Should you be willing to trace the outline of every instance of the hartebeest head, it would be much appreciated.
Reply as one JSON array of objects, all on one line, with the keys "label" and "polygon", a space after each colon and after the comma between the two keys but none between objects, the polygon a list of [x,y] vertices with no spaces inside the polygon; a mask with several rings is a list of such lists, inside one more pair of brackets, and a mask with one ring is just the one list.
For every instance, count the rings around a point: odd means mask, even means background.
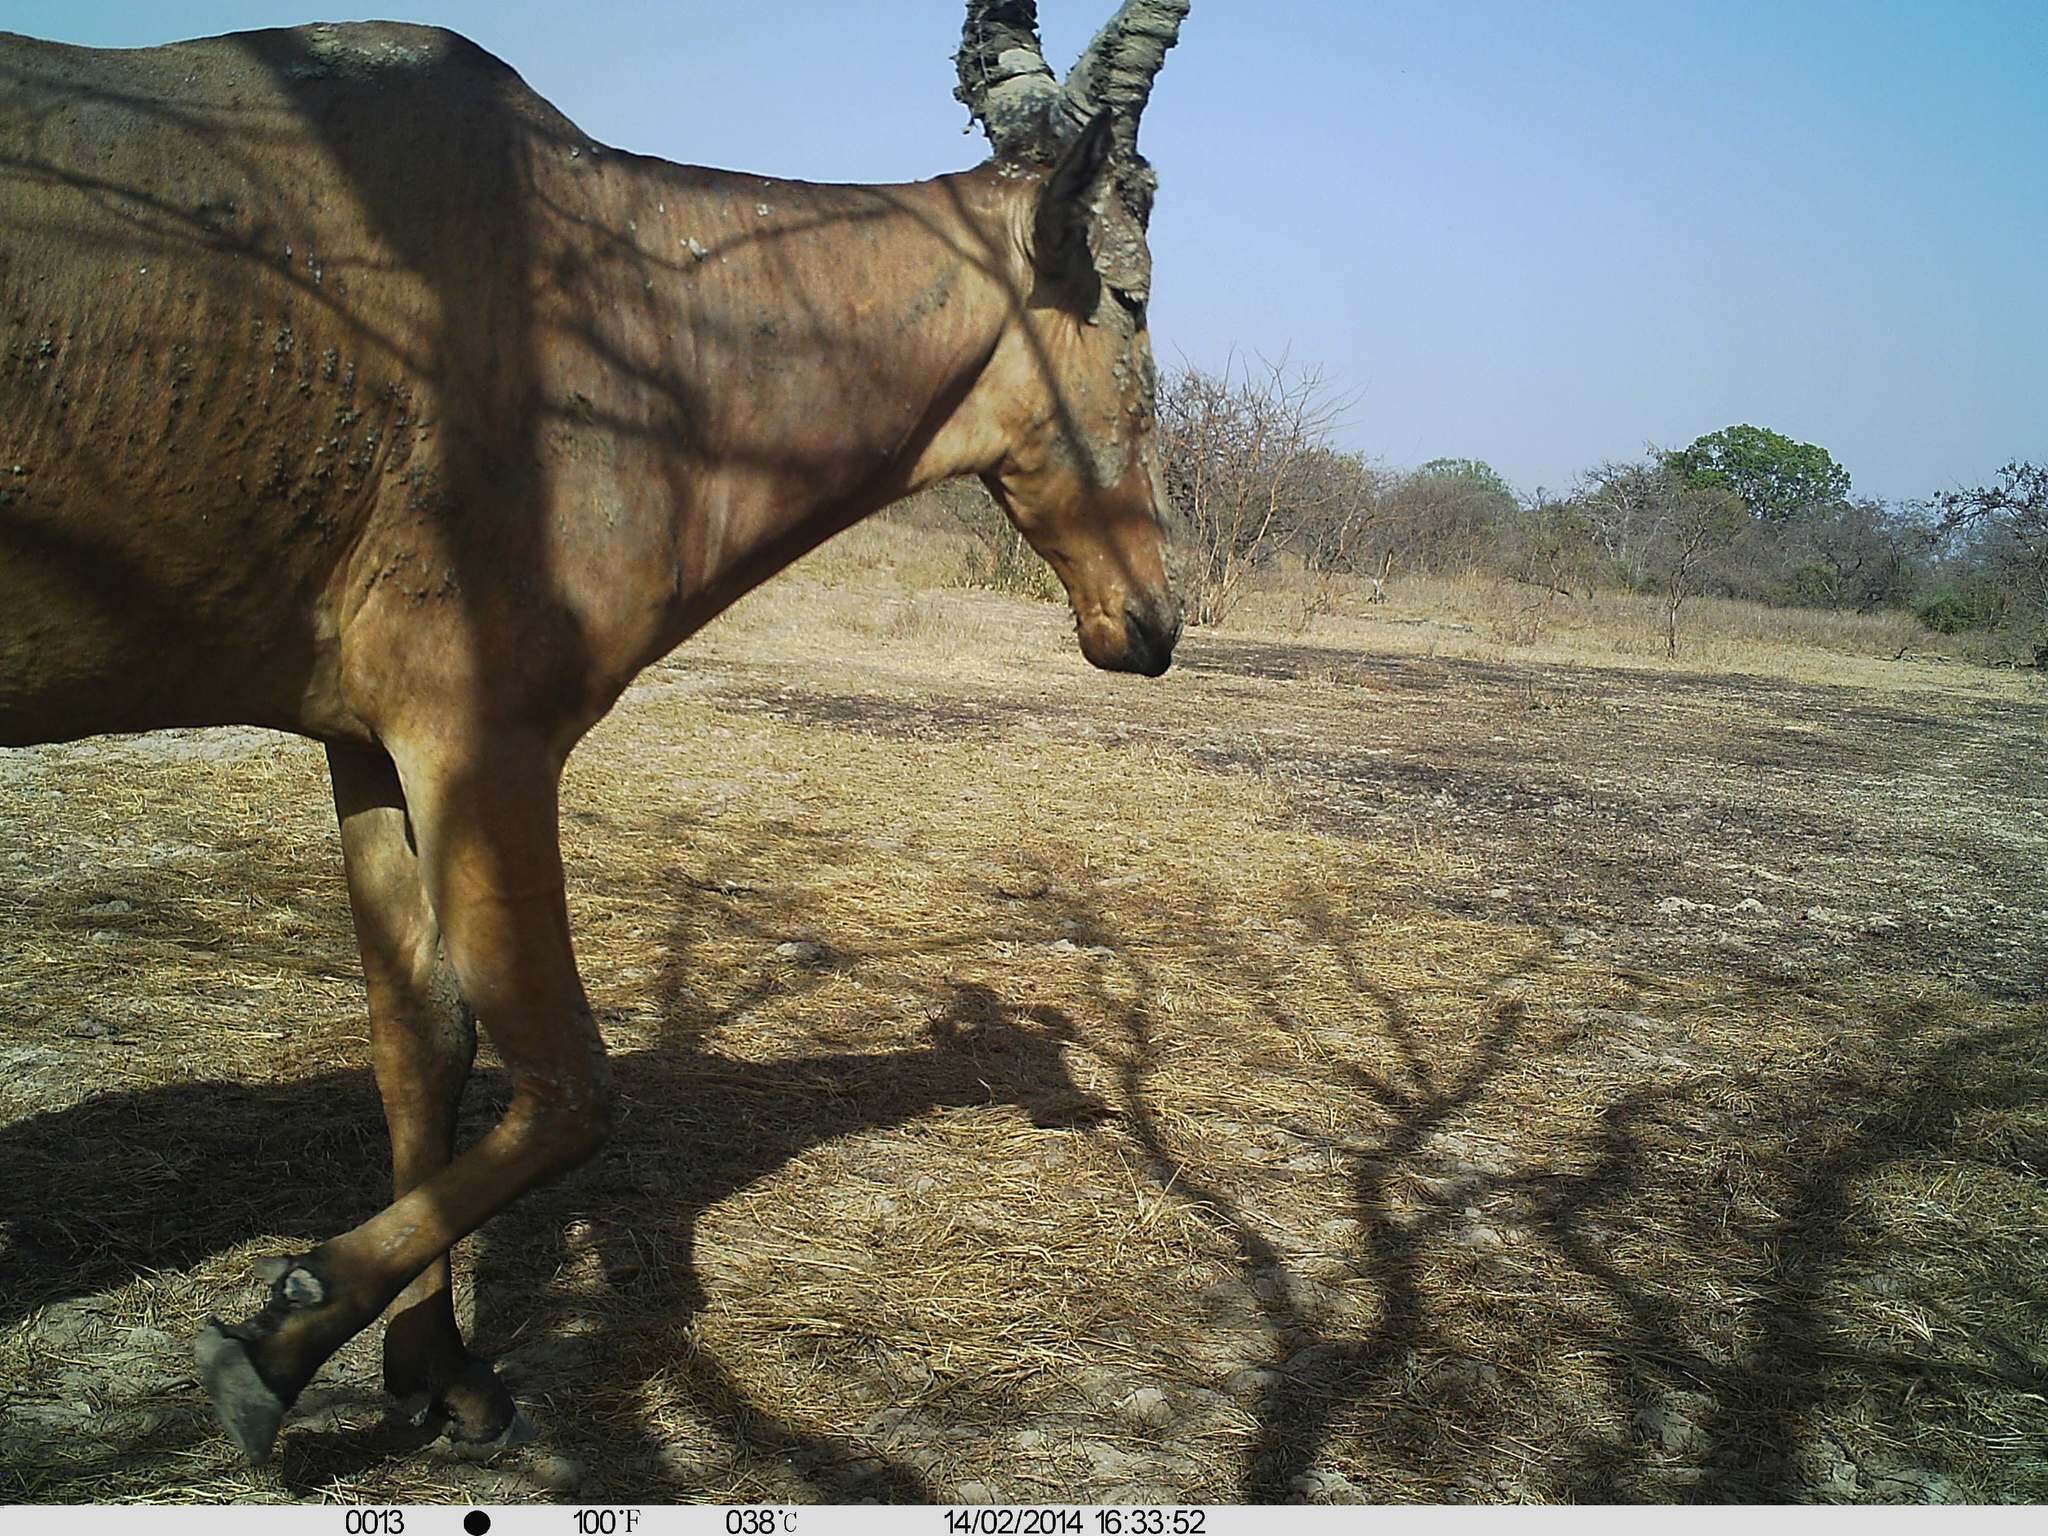
[{"label": "hartebeest head", "polygon": [[1157,179],[1135,146],[1139,119],[1166,51],[1173,46],[1190,0],[1126,0],[1061,83],[1047,66],[1038,37],[1035,0],[970,0],[958,64],[960,98],[987,130],[1000,171],[1015,178],[1022,193],[1011,232],[1019,273],[1012,319],[972,402],[999,426],[1004,453],[984,480],[1016,526],[1056,572],[1071,597],[1083,653],[1098,667],[1157,675],[1169,666],[1182,613],[1167,576],[1164,543],[1165,495],[1154,448],[1155,375],[1146,322],[1151,260],[1145,234]]}]

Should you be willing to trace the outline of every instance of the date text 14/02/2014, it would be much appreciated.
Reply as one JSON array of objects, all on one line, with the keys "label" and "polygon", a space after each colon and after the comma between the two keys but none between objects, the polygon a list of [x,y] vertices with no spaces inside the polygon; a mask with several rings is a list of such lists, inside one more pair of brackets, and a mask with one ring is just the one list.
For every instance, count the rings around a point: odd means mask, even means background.
[{"label": "date text 14/02/2014", "polygon": [[954,1508],[945,1512],[947,1536],[1206,1536],[1206,1511],[1198,1508],[1186,1509],[1156,1507],[1080,1509],[1076,1508],[991,1506]]}]

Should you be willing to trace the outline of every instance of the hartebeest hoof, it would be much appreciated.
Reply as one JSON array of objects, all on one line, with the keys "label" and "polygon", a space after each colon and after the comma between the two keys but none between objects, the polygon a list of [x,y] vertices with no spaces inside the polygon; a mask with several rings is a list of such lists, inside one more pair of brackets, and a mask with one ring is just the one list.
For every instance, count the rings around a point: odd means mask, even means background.
[{"label": "hartebeest hoof", "polygon": [[251,1461],[260,1464],[268,1459],[288,1403],[263,1380],[250,1355],[245,1341],[233,1335],[216,1319],[211,1319],[195,1340],[194,1351],[203,1384],[222,1427]]},{"label": "hartebeest hoof", "polygon": [[454,1443],[495,1450],[533,1438],[530,1424],[522,1440],[509,1439],[524,1421],[509,1392],[489,1365],[474,1359],[462,1376],[442,1390],[436,1406],[446,1422],[446,1433]]},{"label": "hartebeest hoof", "polygon": [[486,1455],[528,1443],[536,1433],[490,1365],[472,1357],[454,1380],[439,1388],[407,1392],[400,1396],[400,1414],[412,1424],[437,1431],[459,1450]]},{"label": "hartebeest hoof", "polygon": [[283,1418],[305,1383],[335,1345],[318,1343],[318,1331],[308,1332],[310,1319],[329,1308],[329,1289],[316,1254],[294,1259],[262,1259],[254,1267],[259,1278],[269,1283],[270,1296],[263,1310],[239,1325],[228,1325],[213,1317],[193,1345],[201,1377],[222,1426],[254,1463],[266,1461]]},{"label": "hartebeest hoof", "polygon": [[451,1421],[447,1434],[448,1448],[457,1456],[466,1460],[483,1461],[530,1444],[538,1438],[539,1431],[531,1419],[521,1410],[515,1408],[510,1419],[499,1433],[488,1439],[462,1438]]}]

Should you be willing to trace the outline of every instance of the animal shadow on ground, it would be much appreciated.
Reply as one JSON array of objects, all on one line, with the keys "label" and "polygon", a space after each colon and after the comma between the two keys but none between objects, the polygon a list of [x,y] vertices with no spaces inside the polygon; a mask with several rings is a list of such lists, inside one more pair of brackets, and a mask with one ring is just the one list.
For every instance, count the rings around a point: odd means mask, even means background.
[{"label": "animal shadow on ground", "polygon": [[[490,1353],[533,1312],[533,1255],[559,1256],[564,1229],[626,1230],[650,1200],[664,1204],[659,1226],[681,1235],[677,1252],[599,1250],[612,1287],[629,1300],[629,1317],[661,1316],[670,1327],[704,1304],[690,1240],[699,1213],[828,1139],[905,1122],[935,1107],[1014,1103],[1045,1128],[1089,1126],[1110,1112],[1068,1077],[1056,1039],[1015,1017],[987,990],[964,983],[930,1023],[926,1050],[836,1054],[756,1064],[693,1048],[644,1050],[614,1056],[621,1128],[600,1158],[556,1185],[527,1196],[472,1239],[481,1344]],[[186,1268],[259,1235],[339,1230],[379,1209],[390,1176],[375,1088],[366,1068],[266,1086],[216,1080],[93,1097],[66,1110],[32,1117],[0,1131],[0,1220],[12,1235],[13,1264],[0,1274],[0,1324],[54,1302],[118,1286],[152,1270]],[[781,1459],[822,1498],[928,1502],[935,1496],[918,1473],[860,1446],[813,1434],[762,1409],[711,1353],[698,1348],[674,1365],[711,1422],[728,1428],[748,1452]],[[571,1401],[551,1423],[553,1442],[606,1463],[608,1496],[660,1502],[701,1498],[650,1425],[580,1421]],[[425,1436],[394,1417],[369,1427],[289,1431],[279,1450],[286,1485],[305,1492],[424,1442]],[[570,1391],[585,1372],[604,1371],[617,1340],[601,1332],[533,1351],[548,1386]],[[478,1071],[465,1098],[465,1133],[479,1131],[499,1115],[511,1089],[502,1072]]]},{"label": "animal shadow on ground", "polygon": [[[640,1052],[620,1060],[621,1128],[593,1171],[521,1201],[482,1234],[476,1261],[478,1315],[493,1329],[536,1303],[529,1253],[561,1251],[561,1234],[591,1234],[589,1247],[622,1305],[596,1315],[596,1329],[572,1343],[568,1357],[577,1372],[604,1371],[645,1344],[636,1335],[657,1329],[664,1338],[705,1303],[693,1246],[698,1214],[827,1141],[904,1124],[935,1109],[1010,1103],[1042,1129],[1080,1129],[1113,1113],[1070,1079],[1055,1032],[1010,1009],[984,987],[956,982],[949,1000],[929,1018],[926,1049],[833,1054],[752,1064],[688,1046]],[[713,1354],[695,1345],[665,1366],[694,1401],[698,1414],[746,1452],[786,1466],[813,1498],[830,1501],[932,1502],[939,1494],[917,1470],[892,1460],[865,1441],[814,1432],[779,1417],[753,1398]],[[609,1495],[664,1502],[702,1496],[684,1471],[677,1470],[666,1438],[644,1414],[587,1423],[570,1408],[554,1421],[555,1442],[606,1464]],[[631,1204],[679,1204],[660,1229],[677,1234],[670,1248],[657,1232],[629,1227]]]}]

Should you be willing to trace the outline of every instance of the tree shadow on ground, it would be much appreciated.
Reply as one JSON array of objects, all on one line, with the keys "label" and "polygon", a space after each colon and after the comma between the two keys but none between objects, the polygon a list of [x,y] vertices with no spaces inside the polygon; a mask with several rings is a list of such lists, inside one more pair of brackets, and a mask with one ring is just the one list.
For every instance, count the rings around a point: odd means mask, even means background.
[{"label": "tree shadow on ground", "polygon": [[[1411,1216],[1397,1213],[1390,1189],[1418,1166],[1432,1134],[1482,1102],[1492,1080],[1522,1051],[1533,1049],[1516,989],[1545,972],[1552,956],[1541,950],[1492,979],[1457,1060],[1432,1055],[1401,991],[1386,982],[1338,917],[1313,891],[1299,891],[1285,904],[1302,942],[1338,955],[1365,1021],[1359,1038],[1380,1040],[1387,1048],[1380,1062],[1336,1059],[1329,1066],[1348,1092],[1377,1111],[1381,1127],[1370,1147],[1342,1155],[1349,1168],[1349,1212],[1361,1235],[1353,1263],[1378,1291],[1379,1319],[1368,1332],[1345,1332],[1316,1317],[1311,1280],[1291,1258],[1285,1238],[1267,1231],[1241,1198],[1196,1171],[1173,1150],[1147,1088],[1161,1030],[1154,1017],[1155,982],[1141,962],[1130,962],[1136,997],[1119,1010],[1131,1047],[1123,1067],[1121,1108],[1158,1187],[1204,1212],[1235,1251],[1248,1291],[1258,1299],[1273,1353],[1262,1363],[1264,1380],[1250,1406],[1258,1425],[1242,1467],[1241,1497],[1248,1503],[1300,1502],[1315,1495],[1333,1421],[1355,1406],[1395,1404],[1380,1442],[1422,1465],[1436,1460],[1440,1449],[1421,1442],[1397,1408],[1415,1366],[1454,1355],[1424,1297],[1418,1271],[1423,1255],[1459,1218],[1477,1188],[1462,1183]],[[1229,969],[1236,983],[1289,1031],[1307,1029],[1283,1004],[1282,966],[1214,919],[1188,922],[1183,937]],[[1111,925],[1087,914],[1069,913],[1089,942],[1129,955]],[[1339,1037],[1361,1028],[1356,1020],[1332,1020],[1318,1033]]]},{"label": "tree shadow on ground", "polygon": [[[1824,1422],[1832,1411],[1854,1409],[1933,1419],[1962,1411],[1978,1419],[1969,1434],[1982,1436],[1984,1404],[1966,1405],[1972,1393],[2039,1402],[2048,1396],[2048,1367],[2035,1336],[1987,1319],[1965,1322],[1941,1297],[1972,1238],[1950,1230],[1932,1252],[1884,1231],[1866,1192],[1890,1173],[1941,1166],[1976,1179],[2010,1177],[2038,1187],[2048,1136],[2038,1116],[2002,1147],[1971,1138],[1968,1127],[1989,1117],[2012,1121],[2048,1102],[2048,1065],[2037,1028],[1957,1026],[1937,1003],[1902,1004],[1829,1071],[1790,1085],[1756,1078],[1769,1097],[1759,1118],[1777,1142],[1759,1176],[1770,1187],[1767,1210],[1737,1223],[1736,1237],[1752,1257],[1742,1274],[1744,1347],[1731,1351],[1703,1345],[1682,1293],[1619,1262],[1599,1226],[1673,1176],[1659,1165],[1655,1133],[1683,1123],[1669,1113],[1687,1097],[1679,1088],[1640,1089],[1605,1106],[1598,1160],[1586,1171],[1522,1181],[1546,1233],[1576,1269],[1613,1301],[1628,1325],[1610,1353],[1617,1394],[1654,1419],[1659,1393],[1704,1393],[1696,1423],[1680,1426],[1681,1448],[1700,1469],[1689,1496],[1746,1503],[1832,1498],[1917,1501],[1956,1494],[1951,1478],[1912,1453],[1861,1451]],[[1869,1305],[1872,1279],[1888,1297],[1935,1320],[1919,1346],[1876,1347],[1844,1324],[1856,1304]],[[1666,1190],[1672,1208],[1691,1217],[1686,1244],[1703,1268],[1721,1262],[1730,1236],[1717,1191],[1701,1190],[1689,1213],[1682,1193]],[[1563,1484],[1575,1499],[1631,1498],[1635,1468],[1610,1449],[1583,1456]],[[1716,1000],[1766,1011],[1774,999],[1763,988]],[[2048,1485],[2037,1462],[2030,1497]],[[1839,1457],[1835,1476],[1814,1464]],[[2016,1489],[2029,1480],[2015,1462]]]},{"label": "tree shadow on ground", "polygon": [[[1336,1059],[1327,1069],[1373,1116],[1377,1130],[1324,1148],[1348,1169],[1348,1213],[1359,1229],[1351,1269],[1377,1296],[1370,1327],[1333,1327],[1310,1301],[1316,1285],[1261,1213],[1177,1156],[1154,1107],[1155,983],[1139,962],[1127,962],[1135,997],[1120,1009],[1131,1045],[1119,1104],[1159,1189],[1201,1211],[1230,1242],[1272,1344],[1251,1409],[1258,1427],[1242,1467],[1241,1497],[1252,1503],[1318,1498],[1332,1469],[1371,1448],[1378,1487],[1456,1487],[1469,1496],[1612,1502],[1646,1498],[1754,1502],[1952,1498],[1962,1486],[1915,1451],[1871,1456],[1816,1425],[1827,1412],[1880,1402],[1904,1420],[1945,1407],[1965,1440],[1983,1428],[1984,1393],[2001,1393],[2024,1441],[2024,1404],[2048,1397],[2048,1364],[2025,1326],[1964,1322],[1927,1277],[1944,1252],[1876,1240],[1861,1190],[1889,1170],[1937,1163],[2020,1180],[2038,1196],[2048,1145],[2048,1068],[2038,1028],[1975,1023],[1967,998],[1871,1008],[1817,1071],[1769,1067],[1770,1042],[1759,1040],[1749,1060],[1701,1059],[1682,1081],[1657,1081],[1658,1068],[1599,1085],[1597,1137],[1553,1164],[1446,1167],[1430,1139],[1452,1126],[1513,1137],[1517,1113],[1496,1091],[1570,1043],[1531,1028],[1521,994],[1558,968],[1549,943],[1470,991],[1472,1019],[1461,1041],[1426,1044],[1405,996],[1382,980],[1365,944],[1312,892],[1298,892],[1269,914],[1342,963],[1360,1020],[1320,1020],[1318,1039],[1375,1043],[1377,1059]],[[1516,1330],[1523,1358],[1462,1359],[1465,1318],[1452,1314],[1443,1281],[1478,1211],[1516,1207],[1573,1292],[1531,1312]],[[1507,1393],[1546,1357],[1602,1360],[1609,1429],[1557,1424],[1548,1464],[1491,1482],[1473,1479],[1473,1462],[1498,1455],[1518,1421]],[[1851,1263],[1879,1269],[1926,1313],[1957,1325],[1921,1348],[1876,1349],[1841,1326]],[[1253,952],[1224,923],[1190,920],[1181,931],[1285,1027],[1281,966]],[[1718,1134],[1756,1201],[1738,1216],[1726,1190],[1693,1185],[1696,1168],[1672,1142]],[[1688,1006],[1768,1020],[1784,1009],[1793,988],[1742,981]],[[2013,1460],[1987,1486],[2039,1498],[2048,1476]],[[1089,941],[1129,955],[1113,924],[1073,913]],[[1816,1433],[1845,1459],[1834,1481],[1814,1472]],[[2005,1138],[1963,1146],[1962,1128],[1991,1117]],[[1698,1102],[1708,1090],[1751,1107],[1720,1119]],[[1954,1258],[1974,1239],[1956,1230],[1941,1238]]]},{"label": "tree shadow on ground", "polygon": [[[1985,1393],[2036,1404],[2048,1391],[2037,1342],[2003,1325],[1966,1328],[1972,1345],[1878,1348],[1842,1328],[1842,1276],[1860,1266],[1938,1262],[1942,1249],[1890,1256],[1874,1242],[1858,1191],[1888,1168],[1935,1160],[2037,1186],[2048,1157],[2048,1066],[2037,1027],[1989,1027],[1926,997],[1850,1018],[1830,1058],[1773,1067],[1767,1039],[1750,1054],[1620,1071],[1569,1090],[1592,1110],[1592,1129],[1565,1148],[1489,1166],[1446,1166],[1444,1136],[1517,1133],[1512,1083],[1570,1053],[1639,1050],[1648,1015],[1579,1039],[1558,1033],[1524,998],[1569,999],[1572,982],[1553,942],[1534,932],[1490,973],[1457,982],[1458,1029],[1313,890],[1275,897],[1269,919],[1296,925],[1293,954],[1276,953],[1185,892],[1176,914],[1177,961],[1193,963],[1318,1051],[1317,1091],[1358,1111],[1324,1149],[1344,1173],[1332,1212],[1357,1223],[1345,1257],[1375,1305],[1366,1318],[1322,1310],[1292,1231],[1237,1185],[1190,1164],[1159,1105],[1170,1031],[1144,946],[1051,877],[1031,885],[1029,923],[1105,953],[1090,1005],[1124,1034],[1113,1106],[1079,1087],[1065,1056],[1078,1042],[1068,1014],[1028,997],[1030,965],[1019,962],[1014,993],[956,980],[924,1017],[924,1045],[749,1061],[716,1049],[718,1031],[776,994],[794,1007],[841,970],[985,947],[1004,921],[993,915],[906,943],[773,956],[789,915],[746,902],[750,852],[738,845],[679,879],[690,914],[719,901],[714,925],[676,922],[663,947],[661,1043],[614,1057],[624,1111],[618,1136],[590,1167],[520,1201],[473,1240],[479,1344],[514,1361],[521,1397],[543,1405],[552,1444],[603,1470],[603,1497],[659,1501],[701,1498],[711,1479],[618,1384],[666,1375],[690,1416],[765,1495],[926,1502],[945,1492],[863,1433],[825,1433],[768,1404],[686,1327],[706,1301],[694,1239],[701,1214],[827,1142],[909,1122],[938,1108],[1008,1103],[1044,1127],[1086,1127],[1114,1114],[1163,1200],[1180,1201],[1221,1238],[1260,1314],[1262,1344],[1238,1364],[1260,1371],[1236,1492],[1248,1502],[1319,1497],[1332,1468],[1369,1471],[1374,1488],[1473,1498],[1783,1500],[1932,1497],[1937,1467],[1886,1464],[1842,1443],[1855,1477],[1826,1487],[1807,1464],[1826,1415],[1872,1400],[1899,1422],[1945,1412],[1967,1431]],[[105,1094],[0,1129],[0,1321],[205,1259],[268,1234],[326,1235],[378,1209],[390,1177],[374,1089],[365,1069],[264,1085],[219,1080]],[[1463,1295],[1442,1286],[1476,1208],[1514,1205],[1565,1296],[1533,1295],[1508,1330],[1517,1356],[1475,1360]],[[309,1494],[420,1444],[403,1425],[328,1429],[299,1423],[280,1444],[286,1485]],[[1515,1396],[1564,1359],[1597,1360],[1608,1427],[1530,1429]],[[1338,962],[1355,1014],[1296,1018],[1286,973],[1309,947]],[[1678,1137],[1720,1140],[1761,1197],[1734,1203],[1673,1149]],[[706,966],[706,936],[757,951],[712,1008],[685,984]],[[1783,987],[1741,981],[1690,1006],[1764,1020],[1789,1004]],[[1510,1485],[1471,1485],[1467,1470],[1531,1432],[1545,1455]],[[464,1136],[495,1121],[509,1087],[488,1070],[471,1085]],[[129,1436],[101,1461],[163,1458],[191,1420]],[[548,1290],[556,1268],[593,1259],[603,1274],[598,1298]],[[1673,1393],[1701,1400],[1667,1443],[1655,1427]],[[1977,1487],[2026,1496],[2042,1479],[2011,1468]],[[1963,1145],[1961,1128],[1990,1118],[2002,1129]],[[804,831],[775,824],[759,835],[780,845]],[[1749,1108],[1710,1119],[1708,1095]],[[605,1384],[606,1412],[579,1411]],[[1716,1324],[1717,1287],[1736,1298]]]}]

